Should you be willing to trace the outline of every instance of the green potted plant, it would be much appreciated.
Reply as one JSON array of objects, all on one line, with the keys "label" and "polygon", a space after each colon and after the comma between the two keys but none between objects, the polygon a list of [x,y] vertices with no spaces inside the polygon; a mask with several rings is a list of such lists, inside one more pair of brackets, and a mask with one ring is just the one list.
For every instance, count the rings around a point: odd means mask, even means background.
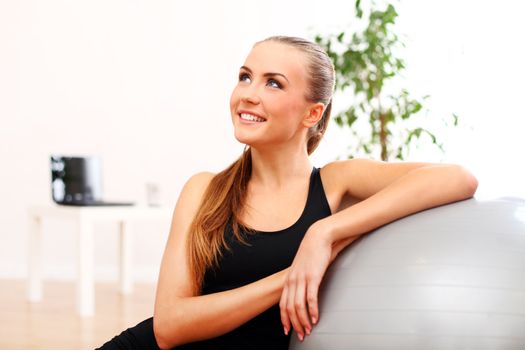
[{"label": "green potted plant", "polygon": [[[390,83],[405,69],[405,61],[396,55],[404,45],[393,29],[398,14],[392,4],[385,4],[385,9],[377,9],[374,2],[366,17],[359,0],[355,1],[356,18],[355,25],[365,29],[354,31],[347,30],[326,36],[317,35],[314,40],[326,50],[334,64],[336,75],[336,93],[350,97],[351,104],[345,109],[335,115],[334,120],[341,127],[349,129],[353,136],[348,155],[349,159],[360,155],[373,156],[377,153],[380,159],[386,161],[393,158],[402,160],[406,158],[411,147],[426,138],[433,145],[443,151],[443,146],[438,140],[437,136],[425,126],[422,117],[424,109],[423,102],[428,96],[417,99],[412,97],[407,89],[400,89],[392,91]],[[457,116],[453,114],[453,125],[457,125]],[[364,128],[369,130],[363,133]]]}]

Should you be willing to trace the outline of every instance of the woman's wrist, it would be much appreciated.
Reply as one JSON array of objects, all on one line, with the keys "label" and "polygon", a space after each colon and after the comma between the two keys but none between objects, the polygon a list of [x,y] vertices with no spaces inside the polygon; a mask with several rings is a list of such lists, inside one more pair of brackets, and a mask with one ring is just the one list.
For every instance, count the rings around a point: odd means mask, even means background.
[{"label": "woman's wrist", "polygon": [[316,222],[312,225],[311,229],[318,238],[321,239],[322,244],[325,244],[329,246],[333,246],[336,242],[334,231],[335,233],[333,222],[329,216]]},{"label": "woman's wrist", "polygon": [[281,293],[284,286],[285,285],[287,276],[290,269],[290,267],[275,273],[273,276],[274,277],[276,282],[276,286],[278,286],[279,293]]}]

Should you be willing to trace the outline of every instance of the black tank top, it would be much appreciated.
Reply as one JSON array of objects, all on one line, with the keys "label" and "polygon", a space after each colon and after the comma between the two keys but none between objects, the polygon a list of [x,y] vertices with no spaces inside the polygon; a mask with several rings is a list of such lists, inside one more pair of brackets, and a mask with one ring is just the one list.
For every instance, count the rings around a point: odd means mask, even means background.
[{"label": "black tank top", "polygon": [[[224,251],[217,268],[208,270],[204,277],[202,294],[209,294],[234,289],[258,280],[289,267],[293,260],[303,237],[309,227],[316,221],[332,214],[323,188],[320,176],[320,170],[314,167],[310,177],[309,190],[305,207],[299,219],[291,226],[283,230],[271,232],[257,231],[253,233],[243,232],[243,236],[248,244],[239,243],[233,236],[232,228],[228,226],[225,233],[225,238],[230,249]],[[275,305],[236,329],[224,335],[204,341],[184,345],[176,349],[196,349],[200,350],[209,349],[218,350],[241,349],[245,350],[256,349],[288,349],[289,337],[284,335],[283,329],[280,319],[279,305]]]}]

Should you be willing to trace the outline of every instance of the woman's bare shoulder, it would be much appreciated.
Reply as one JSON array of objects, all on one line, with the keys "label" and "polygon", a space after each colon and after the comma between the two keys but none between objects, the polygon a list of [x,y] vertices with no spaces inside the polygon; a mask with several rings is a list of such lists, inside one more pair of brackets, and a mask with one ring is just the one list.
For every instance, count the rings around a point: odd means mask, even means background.
[{"label": "woman's bare shoulder", "polygon": [[333,212],[343,209],[357,202],[362,199],[359,195],[358,187],[362,186],[360,179],[365,175],[365,177],[370,176],[369,171],[371,167],[377,166],[381,162],[365,159],[348,159],[329,162],[321,168],[321,176],[326,195]]},{"label": "woman's bare shoulder", "polygon": [[189,177],[187,181],[185,186],[195,187],[199,188],[200,187],[207,187],[213,178],[216,174],[211,172],[203,171],[204,172],[200,172],[196,173]]},{"label": "woman's bare shoulder", "polygon": [[200,202],[200,200],[212,180],[216,174],[209,172],[198,172],[188,178],[181,192],[181,198],[195,202]]},{"label": "woman's bare shoulder", "polygon": [[351,159],[338,160],[327,163],[323,167],[324,171],[331,174],[332,176],[336,176],[341,175],[341,171],[345,171],[347,172],[353,170],[358,170],[362,168],[366,168],[366,167],[375,165],[384,164],[384,162],[369,159],[361,158],[355,158]]},{"label": "woman's bare shoulder", "polygon": [[324,165],[321,169],[321,173],[323,178],[323,182],[332,183],[335,185],[341,183],[341,178],[346,176],[352,168],[354,169],[359,168],[362,161],[362,159],[349,159],[345,160],[338,160],[330,162]]}]

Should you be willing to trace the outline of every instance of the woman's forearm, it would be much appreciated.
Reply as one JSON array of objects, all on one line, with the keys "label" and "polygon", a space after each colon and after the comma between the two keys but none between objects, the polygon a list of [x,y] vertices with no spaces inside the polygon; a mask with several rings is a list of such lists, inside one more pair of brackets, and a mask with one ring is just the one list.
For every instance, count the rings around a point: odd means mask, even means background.
[{"label": "woman's forearm", "polygon": [[380,191],[368,198],[331,216],[318,222],[325,227],[331,241],[335,243],[349,237],[361,235],[390,222],[422,210],[472,197],[477,187],[477,181],[468,171],[458,166],[439,166],[420,167],[411,171]]},{"label": "woman's forearm", "polygon": [[160,348],[171,348],[178,345],[219,336],[228,332],[243,324],[275,304],[279,301],[288,268],[258,281],[232,290],[206,295],[175,299],[171,305],[158,305],[155,311],[154,324],[156,338]]}]

